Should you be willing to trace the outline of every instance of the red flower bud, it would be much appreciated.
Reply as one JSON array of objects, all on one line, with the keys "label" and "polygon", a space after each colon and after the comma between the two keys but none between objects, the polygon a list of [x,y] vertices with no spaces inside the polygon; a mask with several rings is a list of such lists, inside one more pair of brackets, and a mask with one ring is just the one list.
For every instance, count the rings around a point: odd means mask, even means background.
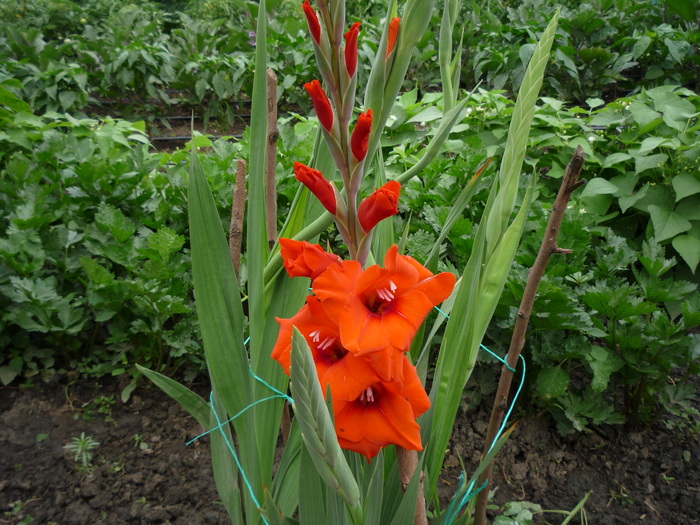
[{"label": "red flower bud", "polygon": [[397,18],[392,18],[389,24],[387,42],[386,56],[384,57],[387,59],[393,50],[396,42],[399,30],[400,22],[400,17],[395,17]]},{"label": "red flower bud", "polygon": [[360,114],[358,118],[355,126],[351,135],[350,142],[351,150],[353,154],[358,161],[362,161],[367,154],[368,144],[372,123],[372,110],[370,109],[364,113]]},{"label": "red flower bud", "polygon": [[323,176],[321,172],[298,162],[294,162],[294,170],[296,179],[305,185],[319,200],[322,204],[331,214],[335,214],[337,205],[336,200],[335,191],[331,183]]},{"label": "red flower bud", "polygon": [[334,118],[333,110],[330,102],[318,80],[313,80],[312,82],[303,84],[311,99],[318,118],[323,127],[330,132],[331,130]]},{"label": "red flower bud", "polygon": [[307,19],[309,30],[317,44],[320,45],[320,39],[321,29],[317,15],[315,10],[309,5],[309,0],[305,0],[303,4],[302,3],[302,8]]},{"label": "red flower bud", "polygon": [[340,258],[336,255],[327,252],[318,244],[313,245],[305,241],[296,241],[292,239],[284,238],[279,238],[280,249],[280,253],[282,257],[284,266],[290,277],[308,277],[314,279],[324,272],[328,266],[340,262]]},{"label": "red flower bud", "polygon": [[345,53],[344,51],[346,69],[350,78],[352,78],[355,73],[357,64],[358,54],[358,45],[357,40],[360,27],[360,22],[355,22],[345,34]]},{"label": "red flower bud", "polygon": [[398,211],[397,207],[401,186],[399,182],[395,181],[389,181],[366,198],[361,202],[358,208],[358,219],[364,231],[368,232],[380,221],[397,213]]}]

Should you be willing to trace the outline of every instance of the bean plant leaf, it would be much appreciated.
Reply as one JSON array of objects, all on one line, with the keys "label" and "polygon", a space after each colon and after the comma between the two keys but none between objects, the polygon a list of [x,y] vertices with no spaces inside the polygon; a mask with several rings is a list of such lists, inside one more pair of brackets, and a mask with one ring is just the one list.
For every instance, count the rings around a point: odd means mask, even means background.
[{"label": "bean plant leaf", "polygon": [[668,155],[664,153],[660,153],[652,155],[644,156],[635,158],[635,173],[638,174],[648,170],[661,167],[668,159]]},{"label": "bean plant leaf", "polygon": [[[627,153],[617,152],[607,156],[604,161],[602,166],[605,168],[610,167],[630,159],[633,157]],[[587,187],[590,182],[594,181],[590,181],[587,185]],[[598,180],[597,178],[592,180]]]},{"label": "bean plant leaf", "polygon": [[564,394],[569,386],[570,378],[567,372],[563,370],[559,365],[555,367],[542,369],[537,376],[536,389],[540,397],[545,400],[549,401],[557,398]]},{"label": "bean plant leaf", "polygon": [[601,178],[594,178],[586,184],[586,185],[579,197],[584,198],[604,194],[614,194],[619,192],[621,190],[616,185],[605,179]]},{"label": "bean plant leaf", "polygon": [[0,86],[0,105],[3,105],[11,109],[16,112],[21,112],[32,113],[32,110],[29,104],[28,104],[23,100],[14,95],[13,93],[2,86]]},{"label": "bean plant leaf", "polygon": [[656,205],[649,205],[648,209],[654,229],[655,239],[659,242],[672,238],[691,229],[691,223],[673,211]]},{"label": "bean plant leaf", "polygon": [[686,263],[692,272],[695,272],[700,262],[700,228],[696,225],[688,234],[680,235],[673,238],[672,243],[673,246]]},{"label": "bean plant leaf", "polygon": [[672,185],[676,194],[676,202],[677,202],[686,197],[700,193],[700,180],[689,173],[682,173],[673,178]]},{"label": "bean plant leaf", "polygon": [[8,366],[4,365],[0,367],[0,381],[4,385],[9,385],[15,378],[18,374]]}]

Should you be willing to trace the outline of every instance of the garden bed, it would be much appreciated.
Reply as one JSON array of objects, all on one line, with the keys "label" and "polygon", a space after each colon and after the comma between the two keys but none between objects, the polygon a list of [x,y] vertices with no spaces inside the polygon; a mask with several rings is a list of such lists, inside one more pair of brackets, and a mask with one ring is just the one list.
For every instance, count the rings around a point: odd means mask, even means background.
[{"label": "garden bed", "polygon": [[[84,381],[67,384],[39,385],[28,388],[3,388],[0,397],[0,424],[4,430],[0,436],[4,459],[0,467],[0,506],[3,523],[119,524],[124,523],[160,524],[227,523],[226,513],[218,501],[213,481],[206,436],[189,445],[185,444],[203,431],[185,411],[156,388],[139,386],[126,405],[118,400],[122,385],[115,382],[101,386]],[[700,473],[697,468],[700,446],[698,441],[683,441],[660,424],[637,432],[619,433],[618,428],[561,438],[548,419],[522,419],[496,460],[494,502],[500,505],[510,501],[528,501],[540,504],[543,509],[572,509],[588,491],[593,491],[585,506],[589,523],[604,524],[651,523],[657,524],[700,523]],[[488,419],[483,405],[458,416],[453,439],[441,480],[445,495],[453,493],[458,482],[460,456],[469,470],[475,467]],[[83,470],[64,446],[83,432],[100,444],[93,449],[92,468]],[[539,514],[534,523],[561,523],[563,515]],[[199,385],[200,394],[206,394],[207,385]]]}]

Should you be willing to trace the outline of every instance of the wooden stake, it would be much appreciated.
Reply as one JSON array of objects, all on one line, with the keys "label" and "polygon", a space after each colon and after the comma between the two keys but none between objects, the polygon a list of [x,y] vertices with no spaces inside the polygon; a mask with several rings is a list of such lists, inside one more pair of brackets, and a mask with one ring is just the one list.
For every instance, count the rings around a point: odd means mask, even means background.
[{"label": "wooden stake", "polygon": [[237,163],[233,196],[229,237],[229,249],[235,272],[238,278],[239,274],[239,270],[242,240],[243,230],[243,223],[246,199],[246,162],[240,158]]},{"label": "wooden stake", "polygon": [[276,181],[276,160],[277,142],[279,135],[277,120],[277,79],[275,74],[271,69],[267,69],[267,136],[265,170],[266,225],[269,248],[272,249],[276,241],[277,233],[277,204]]},{"label": "wooden stake", "polygon": [[[418,453],[414,450],[407,450],[395,444],[395,450],[399,473],[399,479],[401,486],[402,492],[405,492],[415,473],[418,465]],[[416,506],[413,525],[428,525],[427,519],[426,504],[423,487],[424,485],[424,473],[419,472],[420,477],[416,502]]]},{"label": "wooden stake", "polygon": [[[482,457],[487,454],[502,422],[508,403],[509,392],[513,376],[512,370],[516,369],[519,357],[525,342],[525,335],[536,294],[537,289],[551,254],[567,254],[573,251],[557,247],[556,240],[568,202],[572,193],[587,181],[578,179],[586,156],[578,145],[566,169],[561,186],[552,209],[545,233],[537,258],[530,271],[517,316],[509,350],[506,359],[507,366],[503,366],[493,406]],[[486,509],[492,473],[492,464],[489,465],[478,479],[477,486],[481,486],[486,480],[489,484],[478,493],[475,510],[475,525],[484,525],[486,521]]]}]

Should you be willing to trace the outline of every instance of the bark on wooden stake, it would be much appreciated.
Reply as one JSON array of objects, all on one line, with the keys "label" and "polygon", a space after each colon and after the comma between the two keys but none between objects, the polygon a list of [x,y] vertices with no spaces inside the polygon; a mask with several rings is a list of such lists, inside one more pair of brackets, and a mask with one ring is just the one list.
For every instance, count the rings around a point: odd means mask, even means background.
[{"label": "bark on wooden stake", "polygon": [[277,123],[277,79],[275,74],[271,69],[267,69],[267,137],[265,171],[266,224],[268,243],[271,250],[276,242],[277,232],[277,210],[276,177],[276,148],[279,135]]},{"label": "bark on wooden stake", "polygon": [[[530,271],[519,309],[506,361],[509,366],[503,366],[488,428],[484,449],[482,455],[486,455],[502,422],[508,402],[509,392],[513,376],[511,369],[516,369],[519,357],[525,342],[525,334],[534,302],[537,289],[551,254],[567,254],[573,251],[559,248],[555,242],[571,193],[584,184],[585,180],[578,180],[585,158],[582,148],[578,145],[567,167],[547,225],[544,238],[534,264]],[[477,486],[481,486],[487,479],[490,483],[478,493],[475,511],[475,525],[483,525],[486,521],[486,509],[492,473],[491,463],[478,479]]]},{"label": "bark on wooden stake", "polygon": [[[407,450],[396,445],[395,450],[399,472],[399,479],[403,493],[406,490],[413,477],[418,465],[418,453],[414,450]],[[417,473],[420,477],[416,502],[416,506],[413,525],[427,525],[427,520],[426,503],[424,495],[424,489],[423,472]]]},{"label": "bark on wooden stake", "polygon": [[229,237],[229,249],[235,272],[238,278],[242,242],[243,228],[243,221],[245,209],[246,197],[246,162],[240,158],[237,163],[233,196]]}]

